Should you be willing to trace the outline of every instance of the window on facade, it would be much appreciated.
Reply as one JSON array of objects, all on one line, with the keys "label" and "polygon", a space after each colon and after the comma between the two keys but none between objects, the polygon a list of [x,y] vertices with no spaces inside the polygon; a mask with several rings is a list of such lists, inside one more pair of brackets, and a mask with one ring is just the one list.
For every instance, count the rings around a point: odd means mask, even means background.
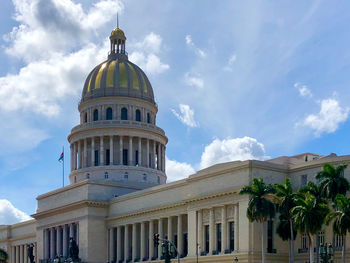
[{"label": "window on facade", "polygon": [[108,165],[110,164],[110,149],[106,149],[106,159],[105,164]]},{"label": "window on facade", "polygon": [[230,244],[229,244],[231,252],[232,251],[234,251],[234,222],[229,222],[229,240]]},{"label": "window on facade", "polygon": [[221,252],[221,223],[218,223],[216,226],[216,231],[217,229],[216,233],[217,247],[217,251],[220,252]]},{"label": "window on facade", "polygon": [[97,121],[98,119],[98,111],[96,108],[93,113],[93,121]]},{"label": "window on facade", "polygon": [[152,167],[152,161],[151,156],[152,156],[150,152],[149,155],[149,165],[148,163],[149,167]]},{"label": "window on facade", "polygon": [[105,172],[104,177],[105,175],[105,179],[108,179],[108,172]]},{"label": "window on facade", "polygon": [[147,113],[147,123],[151,123],[151,117],[150,113]]},{"label": "window on facade", "polygon": [[95,156],[94,155],[95,159],[94,165],[97,166],[98,166],[99,162],[99,157],[98,150],[95,150],[94,154]]},{"label": "window on facade", "polygon": [[121,120],[127,120],[128,118],[127,114],[127,110],[125,107],[121,109]]},{"label": "window on facade", "polygon": [[137,109],[135,113],[136,117],[135,116],[136,121],[141,121],[141,113],[139,109]]},{"label": "window on facade", "polygon": [[188,234],[186,233],[184,234],[183,235],[183,247],[184,245],[183,250],[183,255],[184,257],[187,256],[188,252]]},{"label": "window on facade", "polygon": [[301,237],[301,248],[303,249],[307,249],[308,247],[307,235],[305,234],[304,233]]},{"label": "window on facade", "polygon": [[301,175],[301,186],[303,186],[307,184],[307,175]]},{"label": "window on facade", "polygon": [[129,173],[125,172],[124,177],[124,179],[128,179],[128,174]]},{"label": "window on facade", "polygon": [[113,116],[112,107],[111,109],[110,107],[106,109],[106,120],[112,120]]},{"label": "window on facade", "polygon": [[143,181],[147,181],[147,174],[143,174]]},{"label": "window on facade", "polygon": [[123,165],[128,165],[128,149],[123,149]]},{"label": "window on facade", "polygon": [[271,220],[268,221],[267,238],[267,252],[269,253],[273,253],[273,221]]},{"label": "window on facade", "polygon": [[343,237],[339,235],[335,235],[334,238],[334,247],[337,248],[341,248],[343,245]]},{"label": "window on facade", "polygon": [[209,225],[205,225],[205,230],[204,228],[205,232],[205,251],[208,255],[209,251]]},{"label": "window on facade", "polygon": [[340,173],[340,176],[343,177],[344,177],[344,171],[343,169]]},{"label": "window on facade", "polygon": [[87,117],[88,117],[86,112],[84,115],[84,123],[87,123]]},{"label": "window on facade", "polygon": [[138,150],[136,150],[135,153],[135,165],[138,166],[139,165],[139,161]]},{"label": "window on facade", "polygon": [[324,243],[324,239],[325,233],[323,231],[319,231],[321,232],[318,232],[318,243],[319,245],[323,245]]}]

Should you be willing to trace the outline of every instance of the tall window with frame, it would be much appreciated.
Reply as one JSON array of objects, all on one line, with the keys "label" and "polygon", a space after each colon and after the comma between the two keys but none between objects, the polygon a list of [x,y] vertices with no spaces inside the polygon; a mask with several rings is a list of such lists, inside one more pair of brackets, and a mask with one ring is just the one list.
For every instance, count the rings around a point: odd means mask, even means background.
[{"label": "tall window with frame", "polygon": [[222,249],[221,243],[222,245],[221,241],[222,235],[222,230],[221,225],[222,227],[221,223],[217,223],[219,224],[216,224],[216,228],[217,232],[216,230],[217,234],[216,232],[217,247],[217,251],[220,252],[221,252],[221,247]]},{"label": "tall window with frame", "polygon": [[205,233],[205,251],[208,255],[209,251],[209,225],[205,225],[205,229],[204,227]]},{"label": "tall window with frame", "polygon": [[334,248],[338,249],[342,248],[343,244],[343,236],[337,235],[335,235],[334,238]]},{"label": "tall window with frame", "polygon": [[96,108],[93,112],[93,121],[98,121],[98,111]]},{"label": "tall window with frame", "polygon": [[106,120],[112,120],[113,116],[113,113],[112,108],[108,107],[106,110]]},{"label": "tall window with frame", "polygon": [[325,234],[324,231],[319,231],[318,234],[318,244],[320,245],[324,245],[325,238]]},{"label": "tall window with frame", "polygon": [[121,110],[121,120],[127,120],[128,118],[128,117],[127,114],[128,116],[127,110],[124,106]]},{"label": "tall window with frame", "polygon": [[301,249],[306,250],[308,249],[308,244],[307,235],[305,234],[304,233],[301,237]]},{"label": "tall window with frame", "polygon": [[140,122],[141,120],[141,112],[138,108],[135,113],[136,116],[135,120]]},{"label": "tall window with frame", "polygon": [[105,165],[109,165],[110,163],[110,149],[106,149],[106,156]]},{"label": "tall window with frame", "polygon": [[94,160],[95,158],[94,162],[94,166],[98,166],[99,162],[99,154],[98,150],[95,150],[94,153],[94,158],[95,156]]},{"label": "tall window with frame", "polygon": [[128,149],[123,149],[123,165],[128,165]]},{"label": "tall window with frame", "polygon": [[230,251],[234,251],[234,222],[229,222],[229,240],[230,244],[229,245]]},{"label": "tall window with frame", "polygon": [[273,249],[273,233],[274,235],[273,226],[273,220],[268,220],[267,237],[267,251],[268,253],[272,253],[274,252]]}]

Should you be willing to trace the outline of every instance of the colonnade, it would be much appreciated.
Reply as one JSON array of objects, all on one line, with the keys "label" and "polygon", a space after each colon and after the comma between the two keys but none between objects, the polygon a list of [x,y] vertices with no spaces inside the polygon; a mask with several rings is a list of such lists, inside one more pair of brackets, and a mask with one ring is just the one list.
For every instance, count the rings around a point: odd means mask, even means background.
[{"label": "colonnade", "polygon": [[109,262],[126,262],[139,260],[140,261],[161,259],[161,244],[156,248],[153,241],[154,234],[158,233],[160,238],[166,238],[172,241],[177,246],[179,254],[182,256],[187,256],[187,228],[186,215],[181,215],[175,216],[171,216],[164,218],[150,220],[137,223],[122,225],[109,229],[108,234],[109,241],[108,252]]},{"label": "colonnade", "polygon": [[[214,207],[202,209],[185,214],[175,215],[129,224],[120,225],[108,229],[108,262],[119,262],[160,260],[162,255],[161,250],[161,244],[155,249],[153,240],[154,234],[158,233],[161,239],[167,239],[173,242],[177,248],[181,258],[188,255],[195,256],[197,252],[200,256],[215,254],[223,254],[239,251],[239,210],[238,203],[234,205],[223,205],[219,207]],[[230,210],[230,215],[227,214]]]},{"label": "colonnade", "polygon": [[71,171],[92,166],[113,165],[118,165],[141,166],[156,169],[165,172],[165,145],[153,140],[139,137],[123,136],[94,136],[96,137],[85,138],[81,140],[71,143]]},{"label": "colonnade", "polygon": [[11,246],[11,263],[29,263],[30,261],[28,257],[28,246],[32,244],[34,245],[33,253],[36,261],[37,261],[36,257],[37,253],[37,244],[35,243],[30,243],[26,244],[22,244],[20,245]]},{"label": "colonnade", "polygon": [[72,238],[79,244],[79,224],[71,223],[72,224],[67,224],[59,226],[48,228],[44,230],[44,259],[53,259],[57,256],[62,256],[66,258],[69,256],[69,239]]}]

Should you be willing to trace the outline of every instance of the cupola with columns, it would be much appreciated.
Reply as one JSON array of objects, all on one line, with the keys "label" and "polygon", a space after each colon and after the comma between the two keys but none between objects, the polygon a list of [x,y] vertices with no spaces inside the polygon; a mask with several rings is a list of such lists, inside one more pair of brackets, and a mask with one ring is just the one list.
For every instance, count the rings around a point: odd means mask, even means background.
[{"label": "cupola with columns", "polygon": [[122,184],[135,185],[136,188],[141,189],[160,184],[164,184],[166,180],[165,167],[165,149],[168,140],[163,130],[156,125],[156,116],[158,109],[154,99],[153,89],[145,73],[136,65],[128,60],[128,56],[125,47],[126,38],[123,31],[118,27],[111,32],[110,39],[110,50],[107,60],[96,66],[90,73],[85,82],[80,103],[78,107],[80,114],[80,124],[74,127],[68,137],[71,153],[71,162],[70,183],[73,184],[85,180],[101,180],[118,182]]}]

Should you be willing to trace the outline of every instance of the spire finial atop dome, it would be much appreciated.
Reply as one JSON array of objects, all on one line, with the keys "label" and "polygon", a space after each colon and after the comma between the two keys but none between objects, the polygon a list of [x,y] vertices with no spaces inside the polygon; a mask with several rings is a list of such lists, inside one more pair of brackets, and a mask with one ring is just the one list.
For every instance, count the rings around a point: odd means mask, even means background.
[{"label": "spire finial atop dome", "polygon": [[123,54],[127,56],[127,54],[125,50],[125,46],[126,38],[124,33],[122,29],[119,28],[119,21],[118,12],[117,15],[117,27],[111,32],[110,39],[111,46],[110,51],[110,56],[114,54]]}]

